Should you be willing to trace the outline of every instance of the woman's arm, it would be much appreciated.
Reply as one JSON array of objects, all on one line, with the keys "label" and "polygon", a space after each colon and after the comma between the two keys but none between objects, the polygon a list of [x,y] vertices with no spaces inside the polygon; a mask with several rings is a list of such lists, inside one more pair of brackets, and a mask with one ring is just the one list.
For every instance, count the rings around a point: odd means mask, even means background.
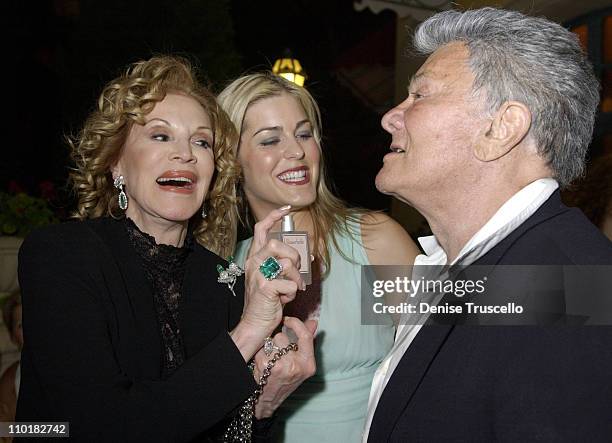
[{"label": "woman's arm", "polygon": [[[292,392],[306,379],[314,375],[316,367],[313,344],[317,322],[311,321],[305,325],[299,320],[295,318],[285,317],[285,325],[293,330],[298,338],[298,350],[290,352],[282,357],[274,366],[256,406],[256,418],[270,417],[287,396]],[[250,270],[256,269],[263,260],[273,252],[269,247],[282,248],[286,250],[284,255],[288,257],[292,256],[291,265],[298,278],[286,282],[292,285],[291,299],[285,295],[274,298],[276,314],[282,316],[283,305],[292,300],[298,287],[304,290],[305,286],[297,270],[297,263],[299,256],[296,250],[285,244],[276,240],[267,241],[269,229],[285,215],[290,207],[288,206],[273,211],[255,225],[254,234],[248,258],[245,263],[247,295],[250,287],[248,275]],[[255,376],[258,380],[268,362],[273,357],[266,356],[261,348],[264,336],[260,340],[259,351],[255,356]],[[274,336],[274,340],[277,346],[286,347],[289,343],[289,339],[284,333],[279,333]],[[258,278],[251,278],[251,284],[263,276],[257,271],[251,274]],[[276,279],[269,282],[277,285],[282,282]],[[268,330],[266,336],[270,336],[273,330]],[[243,322],[248,310],[246,306]]]},{"label": "woman's arm", "polygon": [[[230,335],[246,361],[250,361],[262,346],[265,338],[269,336],[282,320],[283,305],[293,300],[298,289],[304,290],[305,286],[298,270],[299,254],[295,249],[275,239],[268,240],[268,233],[274,224],[279,221],[289,212],[290,206],[288,205],[272,211],[263,219],[255,224],[254,235],[249,256],[244,265],[245,271],[245,293],[243,314],[237,326],[231,331]],[[271,280],[266,280],[258,268],[269,257],[276,257],[283,270],[279,277]]]},{"label": "woman's arm", "polygon": [[226,331],[222,331],[166,380],[149,380],[127,373],[117,355],[113,322],[103,300],[108,289],[99,261],[112,258],[100,250],[100,244],[83,234],[83,230],[57,228],[32,235],[25,241],[20,253],[19,272],[23,301],[24,348],[22,358],[22,381],[16,417],[21,421],[70,421],[70,436],[76,441],[189,441],[221,420],[252,393],[255,386],[241,354]]}]

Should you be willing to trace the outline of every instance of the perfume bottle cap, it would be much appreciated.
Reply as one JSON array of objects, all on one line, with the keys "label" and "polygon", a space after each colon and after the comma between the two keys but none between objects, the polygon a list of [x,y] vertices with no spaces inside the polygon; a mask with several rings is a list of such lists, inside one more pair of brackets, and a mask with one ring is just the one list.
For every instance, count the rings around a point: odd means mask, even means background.
[{"label": "perfume bottle cap", "polygon": [[284,232],[290,232],[295,230],[294,227],[293,219],[291,214],[289,214],[284,216],[282,220],[281,231]]}]

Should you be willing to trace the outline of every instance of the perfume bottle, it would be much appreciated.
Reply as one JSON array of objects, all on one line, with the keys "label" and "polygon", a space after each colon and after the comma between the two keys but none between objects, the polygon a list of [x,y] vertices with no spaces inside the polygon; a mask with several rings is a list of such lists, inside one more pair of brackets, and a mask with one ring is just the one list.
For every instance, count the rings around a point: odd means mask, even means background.
[{"label": "perfume bottle", "polygon": [[269,234],[269,238],[274,238],[281,241],[297,250],[300,255],[300,267],[299,272],[306,285],[310,285],[312,281],[311,262],[311,256],[308,238],[308,233],[305,231],[295,231],[292,214],[288,214],[283,217],[280,232],[273,232]]}]

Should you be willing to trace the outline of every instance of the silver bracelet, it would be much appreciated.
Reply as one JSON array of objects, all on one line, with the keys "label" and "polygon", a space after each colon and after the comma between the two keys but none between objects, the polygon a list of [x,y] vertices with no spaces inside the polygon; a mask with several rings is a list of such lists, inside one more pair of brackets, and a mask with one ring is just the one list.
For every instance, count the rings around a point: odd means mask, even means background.
[{"label": "silver bracelet", "polygon": [[262,374],[259,379],[258,386],[251,396],[242,404],[237,414],[232,420],[225,433],[223,439],[223,443],[233,443],[237,442],[244,443],[251,443],[253,418],[255,413],[255,406],[258,400],[261,395],[269,377],[272,369],[279,360],[290,351],[297,351],[299,346],[295,343],[291,343],[286,347],[278,349],[266,365]]}]

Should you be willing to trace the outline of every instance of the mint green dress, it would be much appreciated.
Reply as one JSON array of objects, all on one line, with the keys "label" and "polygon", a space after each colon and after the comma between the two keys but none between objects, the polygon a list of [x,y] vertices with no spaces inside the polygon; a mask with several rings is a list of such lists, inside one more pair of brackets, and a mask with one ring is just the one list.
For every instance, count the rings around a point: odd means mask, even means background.
[{"label": "mint green dress", "polygon": [[[319,324],[315,340],[316,374],[305,382],[287,398],[278,410],[273,433],[273,442],[301,443],[341,443],[360,442],[364,424],[371,383],[376,369],[391,347],[394,339],[394,329],[390,320],[388,325],[361,325],[360,301],[361,275],[361,265],[369,264],[366,253],[362,245],[345,235],[337,235],[338,243],[345,254],[357,263],[352,263],[343,258],[330,240],[331,271],[321,284],[321,304]],[[235,261],[243,266],[252,238],[238,243]],[[360,241],[360,225],[352,226]]]}]

